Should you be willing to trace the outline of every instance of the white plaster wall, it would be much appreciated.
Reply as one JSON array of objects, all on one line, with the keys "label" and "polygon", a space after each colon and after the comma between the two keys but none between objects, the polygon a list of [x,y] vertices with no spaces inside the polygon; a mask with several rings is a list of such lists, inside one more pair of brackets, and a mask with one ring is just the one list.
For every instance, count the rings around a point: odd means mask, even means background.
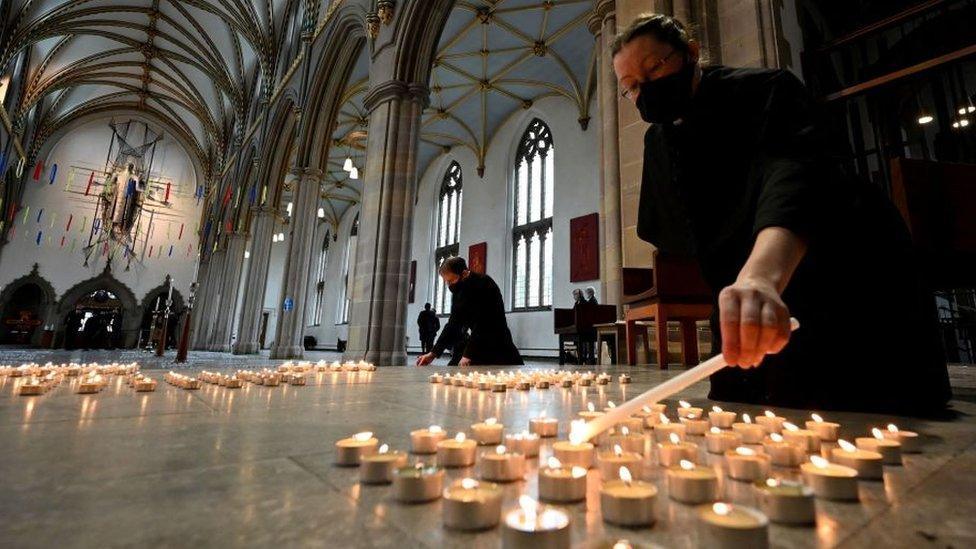
[{"label": "white plaster wall", "polygon": [[[96,253],[85,268],[83,248],[87,243],[97,200],[95,186],[89,196],[84,196],[90,172],[102,172],[112,132],[106,118],[84,124],[69,132],[50,148],[44,162],[44,172],[38,181],[32,180],[33,168],[29,167],[31,176],[26,185],[22,206],[31,208],[25,218],[23,211],[15,218],[15,234],[0,254],[0,287],[19,277],[29,273],[34,263],[39,264],[39,274],[51,283],[59,299],[70,287],[100,274],[104,269],[106,258]],[[172,137],[166,136],[157,146],[152,176],[172,180],[170,207],[153,204],[156,213],[148,244],[154,247],[152,258],[146,257],[141,261],[132,260],[129,271],[120,251],[112,263],[112,274],[131,290],[139,302],[149,291],[163,283],[168,273],[173,277],[176,289],[186,298],[195,275],[198,256],[197,226],[201,210],[194,197],[197,181],[193,166],[186,152]],[[55,163],[58,167],[54,183],[48,185],[50,170]],[[64,231],[70,214],[74,217],[69,231]],[[41,245],[36,244],[37,231],[42,231]],[[136,246],[137,257],[142,255],[142,244]],[[171,243],[173,247],[173,256],[166,256]],[[184,226],[182,238],[178,237],[181,222]],[[37,221],[38,211],[43,208],[41,220]],[[143,214],[143,221],[148,223],[148,214]],[[61,247],[62,235],[66,243]],[[74,252],[70,251],[74,240]]]},{"label": "white plaster wall", "polygon": [[[311,301],[314,297],[316,280],[312,280],[309,287],[309,301],[306,309],[307,313],[305,335],[315,336],[319,347],[334,348],[338,339],[348,340],[348,324],[338,323],[338,314],[344,279],[344,262],[346,255],[346,250],[350,243],[349,237],[352,224],[359,210],[357,206],[348,209],[342,216],[337,229],[333,228],[329,223],[322,221],[316,231],[316,254],[319,253],[322,241],[327,231],[332,234],[338,234],[338,238],[331,241],[327,262],[325,280],[325,295],[320,325],[311,325]],[[313,256],[313,267],[317,258]],[[309,275],[314,278],[315,272]]]},{"label": "white plaster wall", "polygon": [[288,240],[290,233],[287,226],[276,222],[273,233],[285,232],[285,241],[272,243],[267,276],[265,297],[263,309],[269,316],[264,348],[270,348],[274,343],[275,339],[278,310],[282,300],[282,289],[284,269],[288,248]]}]

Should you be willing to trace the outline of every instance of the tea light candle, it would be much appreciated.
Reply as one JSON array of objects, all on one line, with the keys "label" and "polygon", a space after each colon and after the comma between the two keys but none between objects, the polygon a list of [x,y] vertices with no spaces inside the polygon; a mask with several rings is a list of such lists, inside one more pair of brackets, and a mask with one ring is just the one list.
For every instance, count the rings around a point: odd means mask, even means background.
[{"label": "tea light candle", "polygon": [[644,436],[638,432],[631,432],[630,428],[624,425],[617,428],[616,432],[609,434],[608,443],[611,447],[614,445],[620,445],[625,451],[640,454],[644,454],[645,441]]},{"label": "tea light candle", "polygon": [[667,417],[660,413],[659,418],[659,423],[653,426],[653,433],[656,442],[665,442],[670,440],[670,434],[674,433],[683,441],[686,433],[686,429],[685,425],[678,423],[672,423]]},{"label": "tea light candle", "polygon": [[889,465],[902,465],[901,452],[901,444],[896,440],[885,438],[881,430],[877,428],[872,428],[872,437],[856,437],[855,444],[857,448],[876,452],[881,454],[883,463]]},{"label": "tea light candle", "polygon": [[563,503],[580,501],[586,498],[587,469],[580,466],[564,467],[558,458],[550,456],[547,462],[547,466],[539,469],[538,474],[538,487],[540,500]]},{"label": "tea light candle", "polygon": [[396,451],[390,452],[388,444],[383,444],[375,454],[367,455],[362,456],[360,463],[360,482],[367,484],[387,484],[392,482],[394,469],[405,467],[407,463],[407,457],[405,453]]},{"label": "tea light candle", "polygon": [[570,539],[569,516],[565,511],[552,507],[540,505],[530,497],[524,494],[519,497],[519,507],[506,513],[502,533],[502,546],[511,549],[534,549],[540,547],[558,549],[570,547]]},{"label": "tea light candle", "polygon": [[521,453],[528,458],[538,457],[540,445],[540,436],[524,431],[521,433],[510,434],[505,436],[505,444],[515,452]]},{"label": "tea light candle", "polygon": [[463,432],[458,432],[454,439],[443,440],[437,443],[437,461],[440,466],[447,467],[466,467],[474,464],[477,445],[476,441],[467,439]]},{"label": "tea light candle", "polygon": [[742,416],[742,422],[737,422],[732,424],[732,428],[733,432],[738,433],[742,438],[744,444],[761,444],[765,435],[765,431],[760,425],[753,423],[749,414],[745,413]]},{"label": "tea light candle", "polygon": [[766,410],[763,415],[756,417],[756,423],[761,426],[768,433],[782,434],[783,426],[786,421],[784,417],[775,415],[772,411]]},{"label": "tea light candle", "polygon": [[810,457],[810,462],[801,464],[800,468],[804,481],[813,491],[817,497],[830,500],[858,500],[857,471],[850,467],[831,463],[822,457],[814,455]]},{"label": "tea light candle", "polygon": [[681,400],[677,409],[678,418],[695,418],[702,417],[703,409],[699,407],[693,407],[689,402]]},{"label": "tea light candle", "polygon": [[791,443],[786,442],[781,434],[771,433],[768,438],[763,441],[762,445],[765,453],[770,456],[771,464],[775,466],[784,467],[797,467],[804,461],[806,454],[803,448]]},{"label": "tea light candle", "polygon": [[474,439],[481,445],[496,445],[502,443],[503,429],[503,425],[497,422],[497,418],[491,417],[482,422],[473,424],[471,427]]},{"label": "tea light candle", "polygon": [[414,467],[402,467],[395,470],[393,476],[394,497],[399,501],[407,503],[417,503],[431,501],[440,497],[443,487],[443,481],[445,473],[443,468],[430,466],[426,467],[419,463]]},{"label": "tea light candle", "polygon": [[588,387],[592,385],[593,381],[594,380],[590,377],[586,376],[580,378],[577,382],[579,386],[584,387]]},{"label": "tea light candle", "polygon": [[812,431],[819,437],[821,441],[827,441],[832,442],[838,439],[840,424],[831,422],[827,422],[818,414],[814,413],[810,415],[812,419],[805,422],[806,429]]},{"label": "tea light candle", "polygon": [[690,460],[684,459],[679,461],[679,466],[669,468],[667,472],[668,489],[670,498],[686,504],[698,504],[712,501],[716,498],[718,482],[716,472],[711,467],[698,466]]},{"label": "tea light candle", "polygon": [[410,439],[411,453],[418,454],[433,454],[437,452],[437,444],[446,438],[446,433],[439,425],[432,425],[427,428],[416,430],[410,432]]},{"label": "tea light candle", "polygon": [[480,530],[495,527],[500,520],[501,510],[502,491],[498,486],[492,483],[482,482],[469,478],[464,478],[453,483],[443,491],[443,523],[446,528],[461,530]]},{"label": "tea light candle", "polygon": [[[43,394],[45,387],[36,378],[32,378],[20,385],[17,393],[21,396],[37,396]],[[18,375],[17,377],[23,377]]]},{"label": "tea light candle", "polygon": [[803,448],[806,453],[814,453],[820,450],[820,439],[814,432],[806,429],[800,429],[795,425],[789,422],[784,422],[782,434],[785,441],[795,444]]},{"label": "tea light candle", "polygon": [[561,387],[566,388],[570,388],[573,386],[574,382],[571,378],[565,378],[560,383]]},{"label": "tea light candle", "polygon": [[604,480],[619,479],[618,474],[622,467],[626,467],[627,469],[640,476],[642,457],[639,453],[624,450],[619,444],[615,444],[611,450],[607,451],[599,452],[597,456],[598,467]]},{"label": "tea light candle", "polygon": [[626,428],[631,433],[637,436],[643,431],[644,420],[640,418],[630,417],[620,421],[615,424],[615,428],[619,429],[622,428]]},{"label": "tea light candle", "polygon": [[680,422],[685,426],[687,435],[694,436],[703,436],[708,430],[711,424],[707,420],[695,417],[689,417],[687,418],[680,418]]},{"label": "tea light candle", "polygon": [[589,402],[587,405],[587,410],[582,411],[578,412],[578,418],[587,421],[589,421],[597,417],[604,415],[604,412],[596,411],[593,402]]},{"label": "tea light candle", "polygon": [[856,470],[859,478],[871,480],[883,479],[883,459],[881,454],[877,452],[869,450],[859,449],[854,445],[842,439],[838,440],[839,447],[832,450],[831,455],[834,462],[850,467]]},{"label": "tea light candle", "polygon": [[659,443],[657,448],[659,464],[664,467],[668,467],[677,466],[681,460],[687,460],[693,463],[697,463],[698,447],[696,444],[689,442],[683,442],[676,434],[671,433],[669,442]]},{"label": "tea light candle", "polygon": [[619,383],[622,384],[627,384],[631,383],[632,380],[630,375],[625,373],[621,373],[619,377]]},{"label": "tea light candle", "polygon": [[755,491],[760,509],[774,522],[793,525],[811,524],[815,522],[815,507],[813,490],[801,483],[770,478],[755,483]]},{"label": "tea light candle", "polygon": [[711,426],[720,428],[721,429],[729,429],[735,421],[736,413],[728,411],[725,411],[721,408],[714,405],[708,415]]},{"label": "tea light candle", "polygon": [[507,392],[507,386],[506,382],[502,381],[496,381],[492,383],[492,392]]},{"label": "tea light candle", "polygon": [[527,380],[521,380],[516,383],[516,389],[526,391],[530,390],[532,386],[531,384],[532,383]]},{"label": "tea light candle", "polygon": [[706,449],[709,453],[716,454],[721,454],[742,444],[742,437],[738,433],[721,430],[713,426],[705,435]]},{"label": "tea light candle", "polygon": [[630,472],[626,467],[621,467],[618,473],[620,480],[612,480],[604,483],[600,491],[601,513],[605,522],[626,527],[649,526],[655,522],[654,508],[657,492],[657,488],[652,484],[640,481],[634,481]]},{"label": "tea light candle", "polygon": [[549,389],[550,387],[550,382],[547,380],[538,380],[535,385],[537,389]]},{"label": "tea light candle", "polygon": [[559,441],[554,443],[552,447],[554,456],[564,464],[570,466],[576,465],[589,469],[593,464],[594,444],[585,441],[580,431],[586,427],[582,424],[574,421],[570,434],[570,441]]},{"label": "tea light candle", "polygon": [[542,412],[539,417],[530,419],[529,424],[531,432],[541,437],[548,438],[557,436],[558,432],[558,420],[546,417],[546,413]]},{"label": "tea light candle", "polygon": [[151,392],[155,391],[157,385],[156,381],[148,378],[144,378],[138,380],[134,382],[134,387],[137,392]]},{"label": "tea light candle", "polygon": [[901,449],[903,453],[917,453],[921,452],[921,444],[919,435],[916,432],[901,430],[894,424],[889,424],[886,430],[882,433],[885,438],[898,441],[902,445]]},{"label": "tea light candle", "polygon": [[726,548],[743,549],[763,548],[769,546],[768,533],[769,520],[761,511],[752,508],[720,502],[709,505],[703,505],[698,508],[699,528],[699,546],[722,549]]},{"label": "tea light candle", "polygon": [[374,454],[377,450],[378,440],[374,438],[372,432],[360,432],[348,438],[342,439],[335,443],[336,453],[336,457],[335,464],[341,466],[359,466],[360,462],[362,456]]},{"label": "tea light candle", "polygon": [[736,480],[753,481],[758,480],[767,476],[769,468],[770,460],[769,456],[747,447],[741,446],[733,450],[727,451],[725,454],[729,477]]},{"label": "tea light candle", "polygon": [[493,452],[486,452],[482,454],[479,465],[482,479],[497,482],[510,482],[523,479],[525,470],[525,457],[522,453],[509,452],[505,445],[498,445]]}]

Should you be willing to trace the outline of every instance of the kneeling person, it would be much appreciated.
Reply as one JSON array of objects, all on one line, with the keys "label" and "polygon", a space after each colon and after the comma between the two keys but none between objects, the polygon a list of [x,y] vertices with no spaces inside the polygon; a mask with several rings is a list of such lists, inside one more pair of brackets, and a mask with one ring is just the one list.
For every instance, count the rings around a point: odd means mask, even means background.
[{"label": "kneeling person", "polygon": [[523,361],[512,340],[505,316],[505,309],[501,293],[497,285],[489,276],[471,272],[462,257],[452,257],[444,261],[437,270],[452,294],[451,313],[448,321],[431,351],[418,357],[416,364],[420,366],[429,364],[460,339],[466,330],[470,330],[470,337],[459,362],[459,366],[478,365],[522,365]]}]

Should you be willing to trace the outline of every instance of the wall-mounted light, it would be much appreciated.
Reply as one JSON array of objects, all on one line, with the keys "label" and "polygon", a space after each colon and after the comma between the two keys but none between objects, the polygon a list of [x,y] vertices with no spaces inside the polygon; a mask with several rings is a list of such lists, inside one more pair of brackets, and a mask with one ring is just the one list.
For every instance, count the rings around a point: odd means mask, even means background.
[{"label": "wall-mounted light", "polygon": [[352,180],[358,180],[359,178],[359,171],[357,167],[353,166],[351,170],[349,172],[349,178]]},{"label": "wall-mounted light", "polygon": [[933,116],[925,114],[925,115],[920,116],[917,120],[918,124],[923,125],[929,124],[930,123],[934,120]]},{"label": "wall-mounted light", "polygon": [[292,215],[293,207],[293,203],[291,202],[289,202],[286,207],[287,215],[290,217]]},{"label": "wall-mounted light", "polygon": [[970,122],[967,118],[962,118],[952,124],[953,129],[958,129],[963,128],[969,126]]},{"label": "wall-mounted light", "polygon": [[351,157],[347,156],[344,162],[343,166],[343,170],[347,172],[349,172],[354,169],[355,166]]},{"label": "wall-mounted light", "polygon": [[976,112],[976,106],[971,105],[964,107],[960,107],[957,111],[959,115],[967,115],[965,114]]},{"label": "wall-mounted light", "polygon": [[246,250],[245,250],[244,254],[244,258],[247,259],[251,258],[250,257],[250,251]]},{"label": "wall-mounted light", "polygon": [[325,217],[325,213],[324,208],[320,207],[317,212],[317,218],[321,219]]}]

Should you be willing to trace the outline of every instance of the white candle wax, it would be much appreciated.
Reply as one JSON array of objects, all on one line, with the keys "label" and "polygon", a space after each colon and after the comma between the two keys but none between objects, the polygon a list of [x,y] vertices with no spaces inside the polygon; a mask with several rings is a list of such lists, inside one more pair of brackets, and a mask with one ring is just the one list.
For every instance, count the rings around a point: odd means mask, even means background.
[{"label": "white candle wax", "polygon": [[858,499],[857,471],[849,467],[832,463],[818,456],[811,456],[811,461],[800,465],[801,473],[806,484],[810,486],[816,496],[824,499],[845,501]]},{"label": "white candle wax", "polygon": [[717,493],[718,481],[715,471],[711,467],[697,466],[690,460],[682,460],[678,467],[670,467],[667,471],[667,478],[669,497],[677,501],[688,504],[697,504],[714,501]]},{"label": "white candle wax", "polygon": [[439,467],[419,467],[403,467],[395,470],[393,476],[393,486],[395,498],[399,501],[409,503],[417,503],[431,501],[440,497],[443,487],[444,469]]},{"label": "white candle wax", "polygon": [[720,503],[702,505],[698,508],[699,528],[699,546],[703,547],[725,549],[752,549],[769,547],[768,532],[768,518],[758,510],[744,506]]},{"label": "white candle wax", "polygon": [[619,472],[620,480],[605,481],[600,491],[601,513],[604,521],[613,524],[626,527],[649,526],[655,522],[654,507],[657,493],[657,489],[653,484],[632,480],[629,472],[625,467]]},{"label": "white candle wax", "polygon": [[453,482],[443,493],[443,523],[446,528],[461,530],[482,530],[496,526],[500,520],[502,495],[501,489],[493,483],[481,482],[468,478]]},{"label": "white candle wax", "polygon": [[434,454],[437,450],[437,443],[445,439],[447,435],[443,429],[435,425],[433,425],[428,428],[411,431],[410,436],[411,445],[410,452],[416,454]]},{"label": "white candle wax", "polygon": [[755,490],[760,509],[774,522],[794,525],[815,523],[815,513],[814,494],[812,489],[800,483],[773,479],[766,479],[755,483]]},{"label": "white candle wax", "polygon": [[507,549],[535,549],[541,547],[555,549],[568,549],[570,545],[570,519],[566,511],[552,507],[539,505],[525,494],[519,497],[519,507],[506,513],[503,523],[502,546]]},{"label": "white candle wax", "polygon": [[341,466],[359,466],[361,457],[375,453],[378,446],[378,440],[372,437],[372,433],[368,432],[363,432],[335,442],[336,454],[335,464]]},{"label": "white candle wax", "polygon": [[482,479],[495,482],[511,482],[523,479],[525,472],[525,456],[520,453],[510,452],[503,444],[490,451],[483,452],[479,461],[480,475]]}]

